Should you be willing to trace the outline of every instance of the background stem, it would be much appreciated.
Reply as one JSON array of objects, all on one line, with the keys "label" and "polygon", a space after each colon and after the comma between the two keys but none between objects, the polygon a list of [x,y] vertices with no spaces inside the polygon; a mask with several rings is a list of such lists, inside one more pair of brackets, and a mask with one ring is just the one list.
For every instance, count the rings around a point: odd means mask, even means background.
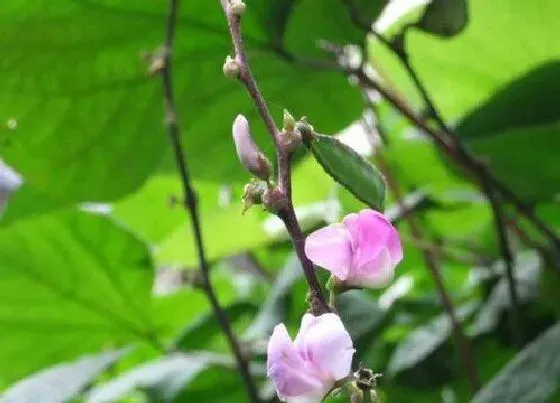
[{"label": "background stem", "polygon": [[210,280],[210,268],[206,257],[199,217],[197,197],[191,182],[186,157],[183,150],[179,125],[175,110],[172,81],[172,54],[177,12],[180,0],[170,0],[164,55],[164,65],[162,73],[166,115],[166,123],[172,144],[178,171],[180,175],[183,191],[183,205],[190,219],[191,228],[194,235],[195,243],[202,281],[203,289],[209,301],[215,316],[218,321],[236,361],[237,368],[243,380],[250,402],[256,403],[260,401],[255,383],[249,369],[249,363],[242,352],[227,315],[221,306]]}]

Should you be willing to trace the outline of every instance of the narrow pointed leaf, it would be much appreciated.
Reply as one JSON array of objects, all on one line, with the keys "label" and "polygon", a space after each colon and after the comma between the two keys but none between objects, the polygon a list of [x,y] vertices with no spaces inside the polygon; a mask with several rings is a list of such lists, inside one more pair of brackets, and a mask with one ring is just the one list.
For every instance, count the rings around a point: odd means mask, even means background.
[{"label": "narrow pointed leaf", "polygon": [[343,186],[352,193],[355,197],[374,209],[382,211],[384,207],[386,188],[385,180],[379,170],[365,158],[356,152],[351,148],[333,137],[319,134],[315,134],[313,139],[308,145],[313,155],[326,172],[337,182]]}]

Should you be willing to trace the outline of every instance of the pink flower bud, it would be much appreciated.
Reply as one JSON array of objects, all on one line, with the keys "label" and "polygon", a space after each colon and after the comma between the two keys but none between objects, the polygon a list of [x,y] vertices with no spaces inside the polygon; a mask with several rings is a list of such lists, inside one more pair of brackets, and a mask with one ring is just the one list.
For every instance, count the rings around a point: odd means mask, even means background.
[{"label": "pink flower bud", "polygon": [[307,237],[305,245],[305,252],[307,256],[313,263],[326,269],[334,276],[336,280],[347,286],[370,287],[377,287],[387,285],[393,278],[396,265],[403,259],[403,253],[400,238],[396,230],[383,214],[370,209],[347,215],[342,222],[330,225],[314,232]]},{"label": "pink flower bud", "polygon": [[269,179],[271,172],[271,166],[268,160],[255,144],[251,136],[248,121],[243,115],[238,115],[233,124],[232,132],[239,160],[247,169],[251,173],[261,179],[266,181]]},{"label": "pink flower bud", "polygon": [[267,375],[272,381],[281,400],[289,402],[296,402],[319,403],[336,382],[345,378],[350,375],[352,357],[355,351],[350,337],[339,317],[331,312],[317,317],[310,314],[305,314],[302,319],[300,329],[294,341],[290,337],[283,323],[276,326],[268,342],[267,357]]}]

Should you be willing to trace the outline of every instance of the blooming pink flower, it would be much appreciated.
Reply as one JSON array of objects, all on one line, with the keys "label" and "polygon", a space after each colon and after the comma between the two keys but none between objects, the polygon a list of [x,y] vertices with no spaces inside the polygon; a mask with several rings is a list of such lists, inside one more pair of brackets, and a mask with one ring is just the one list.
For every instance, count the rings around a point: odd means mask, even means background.
[{"label": "blooming pink flower", "polygon": [[254,142],[251,136],[249,125],[249,123],[243,115],[238,115],[235,120],[232,127],[232,133],[239,160],[245,166],[249,172],[263,180],[268,180],[271,173],[271,167],[270,163]]},{"label": "blooming pink flower", "polygon": [[350,337],[339,317],[331,312],[316,317],[310,314],[305,314],[302,319],[300,329],[293,343],[283,323],[276,326],[268,342],[267,357],[267,375],[272,381],[281,400],[293,403],[315,403],[320,402],[327,392],[332,389],[336,381],[346,378],[350,374],[352,357],[355,351]]},{"label": "blooming pink flower", "polygon": [[312,262],[328,270],[338,281],[350,286],[371,287],[383,286],[390,282],[393,277],[395,267],[403,259],[403,252],[399,236],[397,231],[383,214],[373,210],[367,209],[346,216],[342,223],[336,223],[315,231],[307,237],[305,245],[305,253]]}]

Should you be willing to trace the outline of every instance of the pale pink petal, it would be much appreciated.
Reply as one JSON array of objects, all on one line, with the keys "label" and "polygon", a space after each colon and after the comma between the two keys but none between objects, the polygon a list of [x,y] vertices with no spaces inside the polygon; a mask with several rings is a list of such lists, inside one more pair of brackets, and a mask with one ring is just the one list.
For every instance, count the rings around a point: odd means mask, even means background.
[{"label": "pale pink petal", "polygon": [[288,403],[318,403],[322,402],[325,395],[328,391],[329,390],[318,390],[318,391],[305,395],[298,396],[294,397],[288,397],[284,400]]},{"label": "pale pink petal", "polygon": [[339,279],[343,280],[347,277],[352,261],[352,253],[348,229],[342,224],[336,223],[318,230],[309,235],[305,242],[305,251],[306,255],[313,263],[326,269]]},{"label": "pale pink petal", "polygon": [[283,399],[289,397],[319,393],[319,390],[323,390],[324,386],[321,380],[315,378],[312,373],[305,370],[307,366],[292,342],[284,324],[281,324],[276,326],[269,340],[267,350],[267,375],[273,383],[277,391],[279,397]]},{"label": "pale pink petal", "polygon": [[353,250],[353,258],[352,267],[357,268],[362,266],[377,256],[386,245],[390,230],[392,227],[388,220],[380,213],[373,210],[368,209],[360,211],[358,214],[350,214],[343,220],[343,224],[348,228],[352,242]]},{"label": "pale pink petal", "polygon": [[351,368],[352,357],[355,351],[352,342],[351,338],[337,314],[329,313],[317,317],[306,314],[302,320],[302,325],[294,343],[296,347],[306,362],[311,363],[313,369],[319,373],[324,380],[327,389],[333,386],[335,380],[339,380],[348,376],[350,372]]},{"label": "pale pink petal", "polygon": [[374,288],[386,286],[391,282],[394,276],[395,269],[395,265],[389,252],[388,248],[384,248],[377,257],[366,263],[363,267],[356,271],[352,272],[352,275],[347,279],[347,283],[351,285],[355,285],[363,287],[374,287]]},{"label": "pale pink petal", "polygon": [[397,230],[392,226],[390,231],[387,243],[387,247],[392,260],[392,264],[395,266],[402,261],[403,257],[403,251],[401,242],[399,234]]}]

